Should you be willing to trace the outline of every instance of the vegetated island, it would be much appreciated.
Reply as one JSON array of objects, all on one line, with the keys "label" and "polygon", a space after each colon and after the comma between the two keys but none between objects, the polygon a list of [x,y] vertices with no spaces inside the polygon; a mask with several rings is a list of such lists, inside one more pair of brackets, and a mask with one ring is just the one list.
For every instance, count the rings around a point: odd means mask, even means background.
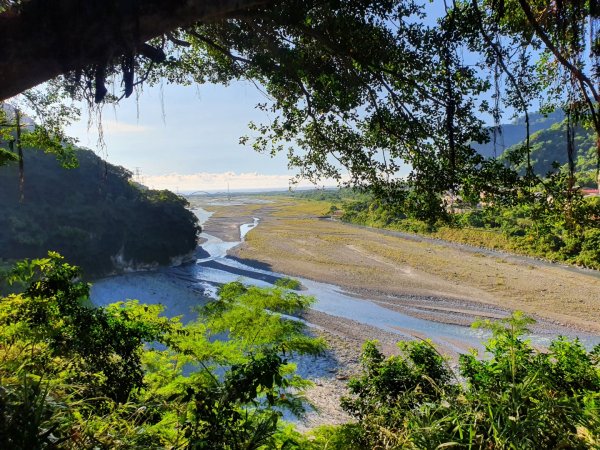
[{"label": "vegetated island", "polygon": [[53,156],[36,149],[26,149],[24,157],[25,161],[24,184],[20,186],[19,168],[16,163],[0,167],[0,209],[4,212],[0,217],[0,258],[6,261],[45,256],[50,249],[60,252],[72,263],[81,267],[86,277],[97,277],[124,271],[148,269],[161,265],[175,264],[191,257],[197,246],[197,238],[200,228],[194,214],[186,208],[188,204],[186,200],[167,190],[151,190],[133,181],[131,172],[124,168],[107,163],[90,150],[80,149],[75,151],[79,167],[65,170]]}]

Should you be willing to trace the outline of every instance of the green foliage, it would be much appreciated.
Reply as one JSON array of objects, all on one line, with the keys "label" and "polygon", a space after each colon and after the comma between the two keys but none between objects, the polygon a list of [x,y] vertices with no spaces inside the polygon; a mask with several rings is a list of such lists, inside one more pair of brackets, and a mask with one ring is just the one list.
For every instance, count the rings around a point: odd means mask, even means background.
[{"label": "green foliage", "polygon": [[[16,99],[6,103],[0,103],[0,167],[14,161],[19,161],[25,167],[24,161],[26,157],[19,154],[18,148],[25,149],[34,148],[41,149],[46,153],[54,155],[64,168],[72,168],[77,167],[77,159],[75,155],[75,145],[76,141],[65,134],[65,129],[67,125],[80,117],[80,112],[78,108],[68,105],[66,94],[59,86],[51,83],[42,90],[31,90]],[[24,115],[23,109],[29,111],[31,115]]]},{"label": "green foliage", "polygon": [[0,166],[5,165],[11,162],[15,162],[18,161],[18,156],[14,153],[6,149],[0,148]]},{"label": "green foliage", "polygon": [[280,315],[300,312],[314,301],[282,288],[270,289],[247,288],[238,283],[223,286],[219,300],[202,311],[199,321],[183,326],[179,318],[169,319],[160,316],[162,309],[156,305],[141,305],[134,301],[116,303],[103,308],[85,307],[90,285],[78,281],[79,269],[64,262],[58,254],[50,253],[47,258],[19,262],[8,276],[8,281],[22,286],[21,292],[0,299],[0,447],[15,449],[68,448],[131,448],[248,449],[283,448],[284,443],[300,438],[279,424],[283,409],[302,416],[304,409],[302,390],[308,383],[294,374],[294,365],[287,360],[294,354],[318,354],[324,349],[324,342],[307,337],[300,322],[285,319]]},{"label": "green foliage", "polygon": [[4,213],[0,218],[0,244],[4,258],[13,259],[41,257],[50,249],[58,250],[70,260],[83,267],[87,275],[100,276],[114,271],[124,264],[168,264],[171,258],[189,253],[196,248],[198,227],[195,215],[187,209],[187,201],[168,191],[141,190],[131,182],[131,175],[126,169],[106,163],[89,150],[76,150],[79,167],[69,170],[62,169],[53,157],[38,150],[28,149],[25,153],[27,175],[22,200],[19,190],[19,174],[16,165],[0,167],[0,207]]},{"label": "green foliage", "polygon": [[[541,177],[545,177],[550,173],[560,170],[566,173],[568,160],[566,151],[567,145],[567,124],[566,119],[533,133],[530,137],[530,157],[532,168],[535,174]],[[575,173],[582,185],[597,188],[596,171],[597,152],[595,133],[580,126],[575,129],[575,153],[574,157],[576,164]],[[510,161],[512,153],[523,151],[524,141],[507,148],[501,159]],[[516,159],[520,161],[515,167],[521,174],[525,174],[527,167],[526,162],[521,158]],[[558,163],[558,168],[554,166]]]},{"label": "green foliage", "polygon": [[439,401],[451,377],[451,372],[445,365],[444,358],[440,356],[430,342],[425,341],[413,343],[399,343],[401,355],[387,358],[377,349],[376,342],[367,342],[364,347],[362,358],[363,374],[358,378],[352,379],[348,385],[351,396],[342,399],[342,406],[350,415],[358,420],[362,428],[362,432],[358,441],[360,448],[375,448],[375,444],[381,437],[381,427],[392,430],[400,429],[411,414],[422,404],[429,404]]},{"label": "green foliage", "polygon": [[[453,378],[445,361],[428,342],[402,343],[402,355],[385,358],[372,342],[367,344],[363,354],[363,374],[349,383],[351,396],[344,399],[343,406],[358,422],[352,429],[353,447],[338,446],[333,448],[385,449],[408,448],[477,448],[484,449],[596,448],[600,443],[600,346],[588,353],[578,340],[570,341],[561,337],[553,341],[546,352],[536,351],[523,336],[532,320],[518,313],[498,322],[483,321],[475,325],[492,331],[492,338],[486,343],[486,356],[481,358],[474,352],[460,357],[459,368],[460,382]],[[348,428],[339,432],[348,437]]]},{"label": "green foliage", "polygon": [[131,391],[142,385],[143,373],[139,350],[143,343],[158,340],[168,327],[168,320],[141,320],[140,307],[134,303],[113,305],[105,310],[92,308],[83,305],[82,300],[89,296],[89,285],[85,283],[71,283],[80,276],[79,269],[64,262],[60,255],[50,252],[48,258],[18,262],[8,278],[9,284],[17,281],[29,285],[22,295],[14,294],[5,298],[1,304],[0,321],[5,328],[4,337],[12,341],[18,339],[21,345],[29,346],[41,342],[45,344],[44,358],[61,357],[71,359],[73,375],[69,378],[69,382],[85,385],[80,394],[91,396],[106,396],[118,402],[126,401]]},{"label": "green foliage", "polygon": [[286,277],[284,277],[279,279],[275,282],[275,286],[288,289],[295,290],[299,290],[302,288],[302,284],[297,280],[292,278]]},{"label": "green foliage", "polygon": [[296,191],[293,195],[298,198],[321,201],[328,201],[334,203],[338,203],[352,199],[366,198],[366,195],[357,189],[353,188],[341,188],[337,189],[320,189]]},{"label": "green foliage", "polygon": [[367,450],[372,450],[361,446],[361,441],[362,429],[360,424],[349,423],[337,426],[320,426],[306,434],[300,442],[299,448],[303,450],[334,450],[338,449]]}]

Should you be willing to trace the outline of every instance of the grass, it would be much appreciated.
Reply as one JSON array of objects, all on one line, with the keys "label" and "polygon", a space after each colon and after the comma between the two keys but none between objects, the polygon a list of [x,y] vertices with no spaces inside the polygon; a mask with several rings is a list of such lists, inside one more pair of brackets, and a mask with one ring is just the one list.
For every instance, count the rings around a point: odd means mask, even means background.
[{"label": "grass", "polygon": [[275,217],[295,217],[297,218],[305,216],[318,216],[318,217],[327,215],[333,203],[327,201],[317,200],[295,199],[292,197],[279,200],[274,204],[278,206],[279,210],[272,214]]}]

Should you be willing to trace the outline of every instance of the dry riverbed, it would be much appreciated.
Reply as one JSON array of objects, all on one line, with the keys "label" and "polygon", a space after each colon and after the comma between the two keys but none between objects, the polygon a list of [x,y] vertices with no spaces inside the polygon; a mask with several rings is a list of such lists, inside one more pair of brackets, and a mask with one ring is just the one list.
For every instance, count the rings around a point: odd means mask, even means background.
[{"label": "dry riverbed", "polygon": [[[226,205],[197,204],[215,213],[205,225],[205,231],[226,241],[239,241],[239,225],[260,218],[260,225],[249,232],[244,243],[230,251],[230,255],[277,272],[339,286],[359,299],[369,299],[386,308],[424,319],[466,326],[479,317],[496,318],[506,316],[510,310],[519,309],[539,320],[536,332],[552,334],[563,333],[571,335],[583,332],[600,334],[600,277],[598,273],[499,253],[486,252],[460,245],[403,237],[322,218],[330,206],[326,202],[308,201],[274,196],[271,203]],[[393,353],[398,336],[368,326],[311,310],[306,319],[317,326],[314,332],[324,335],[331,345],[332,377],[316,378],[317,386],[308,395],[335,423],[344,420],[345,416],[333,407],[343,392],[344,380],[357,369],[361,344],[367,339],[379,339],[386,353]]]}]

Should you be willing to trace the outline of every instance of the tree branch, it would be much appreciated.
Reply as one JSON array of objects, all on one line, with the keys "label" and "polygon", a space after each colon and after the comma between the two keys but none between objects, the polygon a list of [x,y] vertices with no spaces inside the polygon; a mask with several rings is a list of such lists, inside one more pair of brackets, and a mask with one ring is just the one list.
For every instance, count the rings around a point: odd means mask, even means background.
[{"label": "tree branch", "polygon": [[198,22],[218,21],[237,16],[270,4],[274,0],[139,0],[135,2],[127,0],[86,1],[78,0],[31,0],[24,3],[17,9],[9,9],[0,14],[0,101],[7,99],[39,84],[66,73],[110,61],[125,54],[139,54],[147,41],[182,27],[188,27]]},{"label": "tree branch", "polygon": [[196,32],[192,30],[187,30],[187,34],[188,34],[203,42],[207,44],[214,49],[236,62],[240,62],[248,64],[252,62],[248,59],[237,55],[234,55],[231,51],[215,42],[209,38]]},{"label": "tree branch", "polygon": [[600,102],[600,96],[594,86],[594,83],[563,55],[560,52],[535,18],[533,13],[529,5],[526,0],[518,0],[521,7],[528,21],[535,31],[537,36],[541,39],[546,46],[563,66],[572,73],[572,75],[590,90],[596,102]]}]

